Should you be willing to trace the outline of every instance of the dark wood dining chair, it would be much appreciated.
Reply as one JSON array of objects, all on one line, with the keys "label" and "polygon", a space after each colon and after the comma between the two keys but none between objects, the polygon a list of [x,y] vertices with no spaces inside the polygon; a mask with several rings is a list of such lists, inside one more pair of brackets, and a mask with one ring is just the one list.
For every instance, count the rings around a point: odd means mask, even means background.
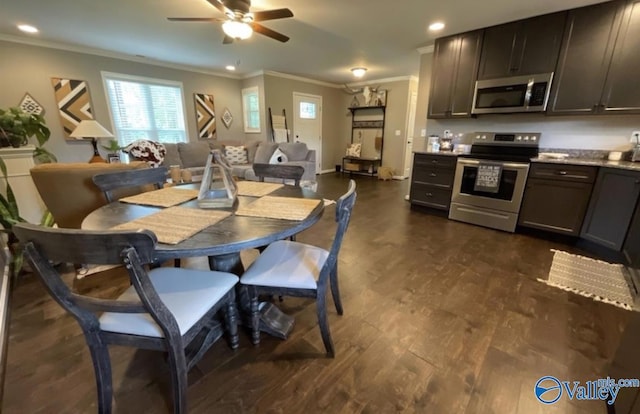
[{"label": "dark wood dining chair", "polygon": [[254,174],[258,177],[259,181],[263,182],[267,178],[271,178],[282,179],[283,183],[287,180],[294,180],[294,185],[298,187],[300,186],[300,181],[304,173],[304,167],[297,165],[267,164],[257,163],[253,165]]},{"label": "dark wood dining chair", "polygon": [[104,193],[105,197],[109,203],[119,199],[116,195],[117,190],[135,187],[145,188],[143,186],[152,186],[156,189],[162,188],[167,178],[168,172],[166,167],[159,167],[155,168],[150,168],[134,170],[130,170],[106,173],[98,174],[93,177],[93,181],[100,190]]},{"label": "dark wood dining chair", "polygon": [[258,294],[279,295],[315,298],[319,325],[327,356],[334,357],[335,352],[329,329],[326,306],[326,289],[330,287],[337,313],[342,316],[343,310],[339,291],[337,259],[349,223],[356,197],[356,182],[350,179],[348,191],[336,201],[336,217],[337,227],[335,237],[329,251],[319,247],[287,240],[276,241],[267,247],[240,278],[241,284],[247,287],[250,299],[252,331],[252,340],[255,345],[260,343],[258,300]]},{"label": "dark wood dining chair", "polygon": [[[237,316],[234,287],[239,278],[231,273],[166,267],[146,271],[146,265],[153,262],[157,239],[152,232],[145,230],[135,232],[123,231],[90,231],[48,228],[20,222],[12,227],[22,245],[27,259],[53,299],[75,318],[83,331],[92,358],[97,386],[99,413],[111,413],[113,393],[111,367],[108,345],[113,344],[167,352],[172,385],[174,413],[187,413],[187,372],[224,333],[223,324],[216,319],[218,311],[222,311],[232,349],[238,348]],[[104,299],[78,294],[71,291],[51,262],[123,264],[127,268],[132,285],[116,299]],[[105,312],[99,317],[95,312]]]}]

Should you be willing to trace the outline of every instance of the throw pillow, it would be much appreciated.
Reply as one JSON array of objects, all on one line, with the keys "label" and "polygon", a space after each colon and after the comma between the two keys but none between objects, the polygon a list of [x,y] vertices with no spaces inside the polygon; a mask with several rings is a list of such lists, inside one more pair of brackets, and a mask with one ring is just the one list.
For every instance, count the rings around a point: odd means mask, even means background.
[{"label": "throw pillow", "polygon": [[360,157],[361,151],[361,143],[355,143],[353,144],[352,144],[348,147],[346,152],[346,156],[355,157]]},{"label": "throw pillow", "polygon": [[147,162],[150,166],[155,168],[162,164],[166,154],[165,146],[161,143],[148,140],[136,140],[124,148],[123,151],[138,160]]},{"label": "throw pillow", "polygon": [[274,152],[269,161],[269,164],[279,164],[284,163],[288,161],[288,158],[278,147]]},{"label": "throw pillow", "polygon": [[226,158],[230,164],[248,164],[247,152],[245,146],[231,146],[229,145],[224,147],[224,154]]}]

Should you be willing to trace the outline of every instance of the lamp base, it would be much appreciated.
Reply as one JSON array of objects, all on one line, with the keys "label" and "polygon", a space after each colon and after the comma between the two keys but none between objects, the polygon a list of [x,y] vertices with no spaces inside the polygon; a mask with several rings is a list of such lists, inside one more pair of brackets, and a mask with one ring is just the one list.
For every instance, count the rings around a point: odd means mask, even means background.
[{"label": "lamp base", "polygon": [[93,149],[94,153],[92,157],[89,161],[89,163],[106,163],[107,161],[100,156],[97,146],[97,139],[93,137],[92,141]]}]

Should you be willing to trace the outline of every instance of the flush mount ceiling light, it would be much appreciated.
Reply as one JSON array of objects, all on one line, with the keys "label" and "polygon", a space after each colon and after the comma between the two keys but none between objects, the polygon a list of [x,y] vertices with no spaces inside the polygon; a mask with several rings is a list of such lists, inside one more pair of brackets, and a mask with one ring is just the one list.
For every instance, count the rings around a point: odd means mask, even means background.
[{"label": "flush mount ceiling light", "polygon": [[35,27],[30,25],[22,24],[17,26],[19,30],[20,30],[27,33],[37,33],[39,30]]},{"label": "flush mount ceiling light", "polygon": [[236,21],[225,21],[222,26],[224,33],[228,36],[232,38],[242,40],[247,39],[252,36],[253,31],[252,27],[248,24],[244,22]]},{"label": "flush mount ceiling light", "polygon": [[366,68],[362,67],[358,67],[350,69],[352,73],[356,78],[360,78],[364,76],[367,70]]},{"label": "flush mount ceiling light", "polygon": [[233,65],[227,65],[225,68],[226,70],[231,71],[235,71],[236,69],[237,68]]},{"label": "flush mount ceiling light", "polygon": [[428,27],[430,31],[437,31],[442,30],[445,26],[445,24],[441,22],[435,22],[431,24]]}]

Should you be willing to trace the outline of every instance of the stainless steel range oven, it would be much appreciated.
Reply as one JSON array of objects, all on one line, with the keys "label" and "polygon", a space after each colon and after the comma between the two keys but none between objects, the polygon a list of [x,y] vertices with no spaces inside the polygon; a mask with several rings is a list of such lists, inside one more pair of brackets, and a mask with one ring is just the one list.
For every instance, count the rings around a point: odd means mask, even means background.
[{"label": "stainless steel range oven", "polygon": [[449,218],[456,220],[484,226],[510,232],[515,230],[529,168],[529,159],[538,155],[539,133],[476,133],[470,153],[459,157],[457,161]]}]

